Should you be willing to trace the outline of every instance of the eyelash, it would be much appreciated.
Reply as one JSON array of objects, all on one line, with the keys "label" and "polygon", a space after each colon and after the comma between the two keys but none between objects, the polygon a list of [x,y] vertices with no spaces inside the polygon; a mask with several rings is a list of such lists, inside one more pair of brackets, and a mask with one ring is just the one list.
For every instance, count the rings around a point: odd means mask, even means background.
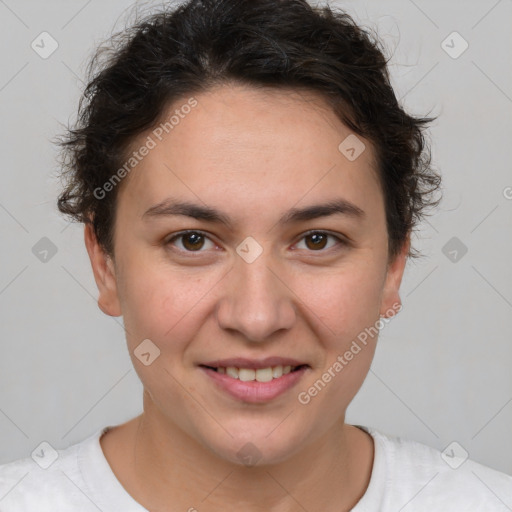
[{"label": "eyelash", "polygon": [[[315,234],[326,235],[329,237],[334,238],[337,242],[337,246],[332,247],[327,249],[312,250],[308,250],[308,252],[315,253],[326,253],[332,250],[336,250],[348,245],[348,242],[342,238],[338,236],[326,231],[314,230],[310,230],[302,235],[298,242],[311,235]],[[170,238],[165,241],[164,245],[167,246],[171,245],[176,240],[182,238],[187,235],[192,234],[197,234],[201,235],[209,240],[213,242],[210,238],[207,233],[199,230],[186,230],[175,234]],[[180,252],[190,253],[188,254],[207,252],[203,250],[193,251],[178,249],[179,253]]]}]

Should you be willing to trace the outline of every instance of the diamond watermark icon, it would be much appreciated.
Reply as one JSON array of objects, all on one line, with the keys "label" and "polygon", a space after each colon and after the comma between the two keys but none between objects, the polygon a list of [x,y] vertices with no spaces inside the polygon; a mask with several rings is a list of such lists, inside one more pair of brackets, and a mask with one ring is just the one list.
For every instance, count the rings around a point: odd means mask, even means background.
[{"label": "diamond watermark icon", "polygon": [[468,42],[457,32],[455,31],[450,34],[443,40],[441,44],[441,48],[453,59],[457,59],[466,51],[469,46]]},{"label": "diamond watermark icon", "polygon": [[246,466],[250,467],[255,465],[262,457],[262,455],[258,448],[252,443],[248,442],[237,452],[237,456],[242,463]]},{"label": "diamond watermark icon", "polygon": [[46,59],[50,57],[57,49],[59,45],[57,41],[47,32],[43,31],[31,42],[31,47],[42,59]]},{"label": "diamond watermark icon", "polygon": [[43,263],[47,263],[57,252],[57,247],[48,237],[42,237],[32,248],[32,253]]},{"label": "diamond watermark icon", "polygon": [[262,254],[263,250],[262,246],[252,237],[250,236],[246,238],[237,246],[236,251],[247,263],[252,263]]},{"label": "diamond watermark icon", "polygon": [[134,351],[134,355],[146,366],[151,365],[160,355],[160,349],[149,339],[145,339],[136,347]]},{"label": "diamond watermark icon", "polygon": [[458,263],[464,256],[468,251],[467,247],[460,239],[456,237],[452,237],[442,248],[442,252],[448,259],[454,263]]},{"label": "diamond watermark icon", "polygon": [[456,469],[462,465],[468,458],[469,454],[457,441],[452,441],[441,453],[441,457],[452,469]]},{"label": "diamond watermark icon", "polygon": [[58,452],[47,442],[43,441],[35,448],[31,454],[32,459],[43,469],[47,469],[49,467],[57,460],[58,456]]},{"label": "diamond watermark icon", "polygon": [[350,134],[339,144],[338,149],[349,161],[354,161],[363,153],[366,148],[365,144],[354,134]]}]

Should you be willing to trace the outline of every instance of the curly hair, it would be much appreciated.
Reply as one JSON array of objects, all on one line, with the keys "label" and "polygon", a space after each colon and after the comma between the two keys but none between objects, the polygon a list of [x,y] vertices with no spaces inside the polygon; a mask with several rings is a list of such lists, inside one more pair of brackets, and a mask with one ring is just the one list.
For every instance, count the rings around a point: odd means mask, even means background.
[{"label": "curly hair", "polygon": [[[353,131],[370,141],[374,147],[379,177],[385,204],[389,259],[393,259],[426,213],[426,209],[439,205],[433,194],[440,189],[441,177],[433,170],[424,128],[435,118],[410,116],[399,104],[390,82],[384,49],[378,37],[360,26],[345,12],[327,6],[313,7],[304,0],[189,0],[176,7],[167,6],[115,34],[97,49],[88,66],[88,83],[80,100],[76,124],[59,141],[62,157],[61,178],[66,182],[57,202],[60,211],[78,222],[92,223],[97,240],[107,254],[114,256],[113,235],[118,187],[100,199],[95,191],[109,180],[127,158],[127,149],[141,133],[157,124],[168,106],[180,98],[207,91],[215,86],[233,82],[256,87],[282,87],[319,92],[341,121]],[[423,256],[411,246],[408,257]]]}]

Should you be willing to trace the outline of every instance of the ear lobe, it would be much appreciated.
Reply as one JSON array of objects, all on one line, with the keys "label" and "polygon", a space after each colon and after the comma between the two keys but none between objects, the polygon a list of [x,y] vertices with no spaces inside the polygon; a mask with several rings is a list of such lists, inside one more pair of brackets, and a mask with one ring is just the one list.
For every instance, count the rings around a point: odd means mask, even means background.
[{"label": "ear lobe", "polygon": [[401,308],[401,299],[399,293],[400,286],[405,268],[410,247],[410,234],[409,234],[400,251],[389,265],[387,271],[385,283],[382,294],[380,310],[380,316],[386,318],[391,317],[398,313]]},{"label": "ear lobe", "polygon": [[102,312],[110,316],[121,316],[122,314],[118,295],[117,284],[113,262],[111,258],[104,251],[98,242],[91,223],[86,223],[84,231],[84,239],[86,247],[91,263],[96,283],[99,291],[98,306]]}]

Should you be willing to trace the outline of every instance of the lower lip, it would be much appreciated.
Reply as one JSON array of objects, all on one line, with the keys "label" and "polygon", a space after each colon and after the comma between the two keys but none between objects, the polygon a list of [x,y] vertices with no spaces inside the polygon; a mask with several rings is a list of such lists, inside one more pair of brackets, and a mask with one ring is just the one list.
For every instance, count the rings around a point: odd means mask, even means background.
[{"label": "lower lip", "polygon": [[308,368],[305,367],[273,379],[269,382],[247,381],[232,378],[225,374],[221,374],[214,370],[204,367],[198,367],[210,378],[216,383],[218,387],[228,393],[236,399],[251,403],[262,403],[273,399],[282,394],[294,386],[302,377]]}]

